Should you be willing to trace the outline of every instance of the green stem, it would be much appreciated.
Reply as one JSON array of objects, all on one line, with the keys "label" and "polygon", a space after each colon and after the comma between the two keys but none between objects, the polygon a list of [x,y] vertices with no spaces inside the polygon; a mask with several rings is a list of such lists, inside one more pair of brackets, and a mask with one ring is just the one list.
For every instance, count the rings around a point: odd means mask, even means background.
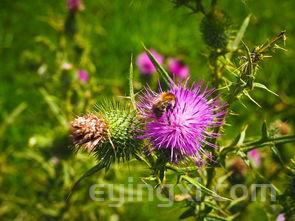
[{"label": "green stem", "polygon": [[247,152],[253,149],[266,146],[277,144],[282,144],[295,142],[295,135],[289,135],[291,136],[286,136],[274,138],[269,139],[265,141],[258,141],[246,143],[243,145],[241,145],[243,151],[246,152]]},{"label": "green stem", "polygon": [[199,11],[203,14],[205,15],[206,14],[205,9],[202,3],[202,0],[197,0],[196,3],[196,7],[197,11]]},{"label": "green stem", "polygon": [[295,142],[295,135],[290,135],[286,136],[283,136],[274,138],[260,139],[255,141],[243,143],[243,144],[235,146],[232,146],[224,148],[220,154],[220,156],[224,156],[229,153],[238,150],[240,150],[246,153],[254,149],[263,147],[268,146],[279,144],[291,143]]},{"label": "green stem", "polygon": [[208,167],[207,170],[207,180],[206,187],[209,188],[211,187],[212,182],[215,175],[215,167]]},{"label": "green stem", "polygon": [[198,169],[198,167],[194,166],[193,167],[179,168],[170,164],[167,164],[166,167],[168,169],[178,173],[181,174],[189,172],[197,171]]},{"label": "green stem", "polygon": [[256,49],[255,50],[256,53],[263,53],[270,49],[271,48],[275,45],[277,41],[281,40],[285,41],[286,37],[286,31],[281,31],[278,35],[274,36],[270,41],[268,41],[261,46]]},{"label": "green stem", "polygon": [[214,11],[217,5],[217,0],[212,0],[211,2],[211,6]]}]

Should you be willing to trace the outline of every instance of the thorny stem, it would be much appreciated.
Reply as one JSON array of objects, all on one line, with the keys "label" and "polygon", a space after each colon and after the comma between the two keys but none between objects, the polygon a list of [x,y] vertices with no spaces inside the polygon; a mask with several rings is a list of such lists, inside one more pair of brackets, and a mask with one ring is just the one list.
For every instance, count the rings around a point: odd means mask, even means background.
[{"label": "thorny stem", "polygon": [[[244,44],[245,49],[247,50],[247,54],[248,62],[246,67],[241,70],[240,77],[238,78],[236,83],[228,96],[226,101],[228,106],[227,105],[228,110],[241,92],[242,93],[245,88],[253,83],[248,84],[247,81],[245,85],[245,81],[250,80],[249,81],[253,80],[253,76],[252,76],[255,72],[255,68],[257,67],[257,63],[263,58],[265,52],[272,48],[276,43],[278,41],[282,39],[284,42],[286,38],[284,31],[279,34],[268,41],[261,46],[254,49],[252,53],[250,53],[246,45]],[[295,142],[295,135],[293,136],[275,138],[271,138],[267,140],[259,140],[252,142],[244,143],[243,145],[239,146],[243,152],[247,152],[253,149],[270,145],[277,144],[281,144],[286,143]],[[213,69],[213,82],[214,86],[218,88],[219,82],[218,76],[220,75],[217,61],[218,57],[217,57],[212,61]],[[207,168],[207,180],[206,187],[210,188],[214,177],[215,171],[215,167],[214,166]],[[230,147],[225,149],[220,153],[219,158],[225,157],[228,153],[236,150],[238,148]],[[211,5],[213,7],[217,4],[217,0],[212,0]],[[221,126],[214,129],[214,133],[219,133]],[[213,144],[216,144],[217,139],[215,137],[212,141]],[[245,75],[250,79],[244,79]]]},{"label": "thorny stem", "polygon": [[246,153],[254,149],[263,147],[268,146],[279,144],[283,144],[295,142],[295,135],[291,135],[287,136],[283,136],[274,138],[260,139],[255,141],[243,143],[244,144],[234,146],[230,146],[223,149],[220,154],[220,157],[224,157],[227,154],[238,150],[242,151]]},{"label": "thorny stem", "polygon": [[261,46],[254,49],[254,53],[263,53],[270,49],[271,48],[275,45],[277,41],[282,40],[285,42],[286,38],[286,31],[281,31],[278,35],[274,36],[271,40],[266,42]]},{"label": "thorny stem", "polygon": [[254,79],[255,69],[257,68],[257,64],[264,58],[266,52],[273,48],[276,43],[281,40],[285,41],[286,40],[285,31],[282,31],[282,32],[275,36],[269,41],[266,42],[260,46],[256,47],[250,54],[248,47],[244,44],[243,44],[247,53],[247,60],[248,60],[244,68],[241,69],[241,72],[233,88],[228,96],[227,100],[227,104],[230,106],[236,99],[240,93],[250,85],[252,85],[251,81]]},{"label": "thorny stem", "polygon": [[[236,82],[228,95],[226,100],[227,104],[227,107],[229,110],[232,104],[237,98],[248,86],[254,84],[249,82],[244,82],[247,81],[253,81],[253,77],[255,76],[251,76],[255,73],[255,68],[257,67],[257,63],[261,61],[264,57],[264,53],[273,48],[276,43],[277,42],[281,40],[285,41],[286,37],[285,35],[285,31],[282,31],[282,32],[260,46],[256,47],[253,51],[254,52],[250,53],[248,47],[244,44],[245,49],[247,52],[247,58],[248,60],[246,64],[245,68],[241,69],[241,73],[239,75]],[[221,127],[217,127],[214,131],[216,133],[220,132]],[[214,145],[216,142],[216,138],[214,138],[212,142]]]},{"label": "thorny stem", "polygon": [[167,169],[171,170],[180,174],[190,172],[197,171],[198,169],[197,167],[193,166],[194,167],[179,168],[170,164],[167,164],[166,167]]},{"label": "thorny stem", "polygon": [[218,65],[218,57],[220,56],[216,50],[214,50],[213,52],[212,50],[210,57],[212,58],[209,61],[209,63],[210,67],[209,67],[212,74],[212,85],[214,88],[218,88],[220,83],[220,79],[222,75],[220,68]]}]

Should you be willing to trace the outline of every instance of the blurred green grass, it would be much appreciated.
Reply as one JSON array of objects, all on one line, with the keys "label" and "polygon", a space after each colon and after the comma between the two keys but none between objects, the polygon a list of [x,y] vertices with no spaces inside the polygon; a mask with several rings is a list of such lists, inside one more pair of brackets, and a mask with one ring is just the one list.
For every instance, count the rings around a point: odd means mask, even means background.
[{"label": "blurred green grass", "polygon": [[[1,194],[7,193],[13,196],[28,200],[33,197],[32,203],[25,207],[22,202],[16,203],[17,207],[7,212],[1,210],[4,218],[13,219],[18,219],[17,212],[22,210],[26,211],[23,215],[26,219],[39,216],[29,210],[35,206],[33,204],[47,199],[44,195],[44,188],[51,188],[52,183],[48,182],[46,187],[37,183],[45,180],[46,172],[39,176],[40,165],[32,157],[24,158],[18,155],[25,155],[29,145],[30,138],[39,134],[55,139],[59,123],[38,89],[42,87],[50,89],[46,81],[51,82],[50,78],[43,79],[40,75],[40,67],[45,64],[50,77],[55,73],[56,54],[49,48],[58,44],[59,32],[53,28],[52,24],[59,26],[65,18],[67,13],[64,1],[46,0],[37,1],[33,0],[20,1],[0,0],[0,6],[0,122],[4,122],[18,105],[25,102],[27,106],[10,125],[4,128],[1,140],[0,182]],[[97,100],[101,96],[128,95],[128,72],[131,54],[136,55],[143,50],[141,41],[149,48],[154,48],[166,56],[182,56],[185,62],[191,67],[191,80],[209,79],[206,57],[208,53],[199,33],[200,15],[190,15],[188,10],[184,8],[175,9],[172,3],[167,0],[161,0],[141,1],[137,0],[123,1],[119,0],[107,1],[85,0],[85,10],[79,14],[78,21],[80,27],[79,32],[87,41],[81,40],[81,44],[88,49],[86,60],[79,61],[80,66],[89,71],[91,79],[95,79],[96,86],[103,87],[90,99]],[[294,98],[295,88],[294,38],[295,34],[295,6],[292,0],[279,2],[272,0],[267,2],[250,0],[246,1],[238,1],[222,0],[221,6],[231,17],[236,29],[238,29],[244,18],[251,13],[252,19],[245,36],[244,40],[251,48],[283,30],[287,31],[286,52],[277,54],[264,63],[257,77],[262,82],[282,97],[278,98],[264,92],[254,94],[254,98],[263,105],[263,110],[246,100],[247,109],[238,104],[233,108],[241,114],[236,117],[231,117],[229,121],[235,127],[228,127],[226,136],[230,137],[237,132],[244,120],[250,123],[250,133],[255,134],[264,118],[270,122],[279,119],[286,121],[294,127],[295,121],[295,102]],[[162,220],[176,220],[176,209],[166,212],[165,208],[156,208],[155,205],[129,205],[122,216],[122,220]],[[49,157],[45,150],[41,149],[41,155],[49,161]],[[52,96],[60,97],[61,91],[51,91]],[[46,42],[39,43],[42,36],[46,36]],[[286,105],[281,108],[276,107],[282,103]],[[54,189],[58,195],[58,184]],[[61,196],[53,201],[62,200]],[[0,207],[5,208],[2,201]],[[134,211],[134,206],[140,208]]]}]

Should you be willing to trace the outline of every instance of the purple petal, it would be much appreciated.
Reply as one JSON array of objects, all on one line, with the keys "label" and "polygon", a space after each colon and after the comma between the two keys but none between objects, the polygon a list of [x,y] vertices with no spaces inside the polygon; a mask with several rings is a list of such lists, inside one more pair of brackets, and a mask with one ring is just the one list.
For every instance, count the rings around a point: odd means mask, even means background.
[{"label": "purple petal", "polygon": [[261,155],[259,151],[255,149],[252,150],[248,152],[248,157],[255,167],[259,167],[261,164]]},{"label": "purple petal", "polygon": [[170,58],[169,60],[168,58],[168,70],[174,75],[183,79],[187,78],[189,75],[189,67],[179,60],[174,58]]},{"label": "purple petal", "polygon": [[163,112],[161,116],[156,116],[153,112],[153,106],[159,95],[148,88],[145,93],[140,98],[138,105],[139,113],[146,122],[145,128],[141,137],[143,139],[149,139],[155,149],[167,149],[171,151],[171,161],[187,156],[191,156],[199,158],[203,152],[202,147],[206,145],[213,147],[216,145],[207,142],[212,138],[218,137],[220,135],[212,132],[212,128],[222,125],[224,116],[226,113],[224,104],[222,104],[218,98],[207,98],[212,94],[212,90],[201,89],[202,84],[200,83],[190,88],[183,86],[173,86],[167,91],[175,95],[176,101],[174,107]]},{"label": "purple petal", "polygon": [[85,83],[88,82],[89,78],[88,72],[84,70],[79,70],[78,72],[78,76],[79,80]]},{"label": "purple petal", "polygon": [[[146,53],[147,52],[142,52],[144,53],[139,54],[137,58],[136,63],[141,73],[145,75],[150,75],[156,72],[156,69]],[[159,64],[163,64],[164,59],[162,55],[161,55],[157,52],[154,50],[150,50],[152,55],[154,56],[156,60]]]}]

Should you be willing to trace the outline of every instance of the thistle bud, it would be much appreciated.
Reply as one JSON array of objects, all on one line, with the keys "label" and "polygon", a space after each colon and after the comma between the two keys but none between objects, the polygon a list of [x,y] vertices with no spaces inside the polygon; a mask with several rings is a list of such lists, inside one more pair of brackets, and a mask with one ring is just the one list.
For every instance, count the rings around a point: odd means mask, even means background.
[{"label": "thistle bud", "polygon": [[77,117],[71,124],[71,133],[74,146],[79,149],[84,148],[89,152],[93,153],[99,161],[103,160],[108,165],[115,160],[120,161],[129,160],[130,158],[140,146],[140,141],[135,138],[138,136],[138,127],[140,126],[140,122],[137,118],[136,113],[128,107],[117,104],[110,102],[112,103],[107,103],[97,108],[97,113],[93,114],[89,114],[81,117]]},{"label": "thistle bud", "polygon": [[229,18],[226,14],[216,9],[212,11],[205,15],[201,22],[200,29],[202,33],[203,37],[203,39],[208,46],[214,49],[216,49],[225,50],[227,46],[229,39],[229,28],[231,23]]}]

